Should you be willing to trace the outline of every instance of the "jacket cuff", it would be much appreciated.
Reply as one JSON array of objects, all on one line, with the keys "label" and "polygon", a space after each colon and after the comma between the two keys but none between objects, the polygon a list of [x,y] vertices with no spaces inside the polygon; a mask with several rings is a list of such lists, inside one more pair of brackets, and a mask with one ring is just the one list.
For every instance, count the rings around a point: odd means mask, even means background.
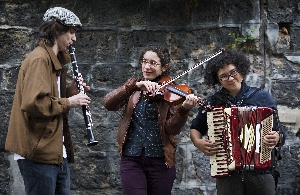
[{"label": "jacket cuff", "polygon": [[126,83],[124,85],[125,89],[127,94],[131,94],[135,91],[141,90],[136,86],[136,82],[140,81],[138,80],[140,79],[131,78],[129,79],[128,79]]},{"label": "jacket cuff", "polygon": [[62,102],[63,108],[63,112],[68,113],[69,112],[71,107],[70,108],[70,103],[68,99],[69,98],[63,98],[63,104]]},{"label": "jacket cuff", "polygon": [[191,110],[185,109],[181,104],[180,106],[177,111],[177,112],[179,116],[184,118],[188,118],[189,114],[189,111]]}]

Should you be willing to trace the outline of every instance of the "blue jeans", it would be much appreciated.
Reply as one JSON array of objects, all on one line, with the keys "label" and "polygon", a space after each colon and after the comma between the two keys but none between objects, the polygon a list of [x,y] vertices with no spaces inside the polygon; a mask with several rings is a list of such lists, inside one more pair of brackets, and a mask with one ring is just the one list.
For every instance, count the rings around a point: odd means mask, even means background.
[{"label": "blue jeans", "polygon": [[24,159],[17,160],[20,171],[24,181],[25,189],[27,195],[70,195],[70,170],[68,164],[67,159],[64,160],[62,165],[46,164],[39,163]]},{"label": "blue jeans", "polygon": [[120,172],[123,189],[123,195],[171,195],[171,191],[173,186],[173,183],[176,177],[176,170],[174,165],[170,169],[165,165],[165,161],[164,157],[158,158],[154,158],[143,156],[134,157],[122,155],[120,165]]}]

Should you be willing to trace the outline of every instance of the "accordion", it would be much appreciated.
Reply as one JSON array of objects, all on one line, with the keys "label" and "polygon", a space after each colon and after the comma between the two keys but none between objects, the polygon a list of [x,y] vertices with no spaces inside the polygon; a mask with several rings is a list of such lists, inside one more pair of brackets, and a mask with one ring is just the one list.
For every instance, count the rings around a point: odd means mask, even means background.
[{"label": "accordion", "polygon": [[230,172],[238,170],[270,170],[272,166],[271,159],[271,152],[263,142],[263,137],[272,131],[273,123],[273,117],[274,109],[267,107],[250,107],[232,107],[228,108],[220,107],[216,107],[212,110],[207,112],[208,135],[209,139],[217,144],[218,152],[210,157],[211,176],[216,178],[230,175]]}]

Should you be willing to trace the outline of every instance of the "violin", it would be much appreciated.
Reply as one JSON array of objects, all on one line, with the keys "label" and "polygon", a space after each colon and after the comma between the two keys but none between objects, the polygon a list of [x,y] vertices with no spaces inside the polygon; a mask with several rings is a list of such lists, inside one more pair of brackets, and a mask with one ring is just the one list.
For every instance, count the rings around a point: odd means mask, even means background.
[{"label": "violin", "polygon": [[146,93],[146,99],[150,101],[154,101],[163,100],[167,101],[168,103],[172,105],[176,105],[182,103],[185,99],[186,96],[191,93],[191,92],[190,88],[186,85],[184,84],[180,84],[176,85],[175,83],[169,81],[171,80],[170,77],[166,76],[163,76],[158,82],[159,86],[160,85],[159,89],[157,89],[152,95],[150,92]]},{"label": "violin", "polygon": [[183,84],[179,84],[177,85],[173,82],[168,82],[172,79],[169,78],[171,77],[165,76],[159,80],[159,84],[163,85],[162,86],[155,94],[155,97],[161,99],[163,98],[166,101],[170,104],[173,105],[181,104],[185,99],[186,96],[191,93],[191,90],[188,85]]},{"label": "violin", "polygon": [[[208,61],[222,53],[224,51],[224,47],[218,50],[218,51],[211,55],[207,58],[201,61],[192,67],[173,78],[167,77],[169,76],[164,76],[159,80],[159,84],[161,84],[160,88],[155,92],[154,96],[150,93],[146,93],[146,98],[149,100],[154,100],[163,99],[171,104],[178,104],[182,103],[185,99],[185,97],[191,93],[191,92],[190,88],[186,85],[183,84],[175,85],[174,81],[194,69],[195,69],[204,63]],[[211,105],[206,105],[203,101],[199,99],[197,102],[200,106],[204,107],[208,111],[212,109]]]},{"label": "violin", "polygon": [[[151,94],[145,94],[149,101],[150,100],[154,100],[162,99],[166,101],[171,105],[177,105],[182,103],[185,99],[191,92],[191,90],[187,85],[183,84],[179,84],[177,85],[172,82],[170,82],[170,77],[166,76],[164,76],[159,80],[159,84],[162,84],[162,86],[155,94],[155,96],[148,96]],[[205,104],[205,102],[200,99],[198,99],[197,104],[198,104],[205,109],[205,110],[210,111],[214,108],[210,105]]]}]

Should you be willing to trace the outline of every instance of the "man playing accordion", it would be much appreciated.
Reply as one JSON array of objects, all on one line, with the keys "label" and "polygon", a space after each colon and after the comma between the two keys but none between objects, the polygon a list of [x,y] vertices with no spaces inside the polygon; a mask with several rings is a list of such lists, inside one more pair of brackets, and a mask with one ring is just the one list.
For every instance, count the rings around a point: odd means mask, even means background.
[{"label": "man playing accordion", "polygon": [[[209,117],[212,113],[204,108],[200,108],[196,118],[194,118],[191,125],[190,136],[193,143],[200,151],[211,158],[211,167],[213,167],[212,162],[217,161],[220,156],[225,155],[220,161],[221,166],[226,164],[226,171],[219,173],[212,169],[212,176],[216,178],[217,195],[247,195],[252,194],[275,195],[275,181],[272,174],[273,164],[267,168],[257,168],[251,165],[245,165],[244,154],[240,154],[239,158],[241,162],[233,158],[233,154],[240,153],[244,150],[250,154],[250,159],[245,159],[251,162],[255,155],[263,149],[257,148],[255,142],[257,138],[255,133],[259,134],[260,130],[257,126],[258,114],[253,114],[257,119],[253,122],[251,117],[241,115],[244,120],[249,118],[249,122],[244,122],[242,130],[240,127],[241,119],[234,118],[239,122],[230,121],[230,115],[233,115],[233,106],[239,110],[246,108],[248,112],[267,108],[272,111],[271,116],[271,121],[272,125],[269,131],[265,134],[260,134],[261,138],[259,146],[264,146],[269,153],[275,154],[276,146],[280,146],[284,144],[285,137],[282,128],[280,128],[276,105],[271,95],[266,90],[251,87],[246,84],[245,79],[250,69],[250,63],[244,54],[236,51],[226,50],[215,58],[209,61],[204,70],[204,79],[207,84],[213,86],[217,84],[221,85],[222,89],[206,99],[206,103],[215,108],[221,108],[222,113],[224,113],[223,119],[224,123],[221,131],[218,135],[220,140],[207,139],[203,136],[210,133],[210,124],[217,124],[216,116],[212,117],[214,121],[209,121]],[[246,141],[253,148],[248,151],[241,148]],[[236,141],[232,136],[234,129],[238,129]],[[224,108],[229,108],[230,114],[223,112]],[[243,134],[244,128],[250,133]],[[232,151],[238,146],[242,146],[236,151]],[[224,154],[220,154],[220,149],[224,150]],[[265,118],[261,117],[261,121]],[[212,130],[216,129],[212,126]]]}]

